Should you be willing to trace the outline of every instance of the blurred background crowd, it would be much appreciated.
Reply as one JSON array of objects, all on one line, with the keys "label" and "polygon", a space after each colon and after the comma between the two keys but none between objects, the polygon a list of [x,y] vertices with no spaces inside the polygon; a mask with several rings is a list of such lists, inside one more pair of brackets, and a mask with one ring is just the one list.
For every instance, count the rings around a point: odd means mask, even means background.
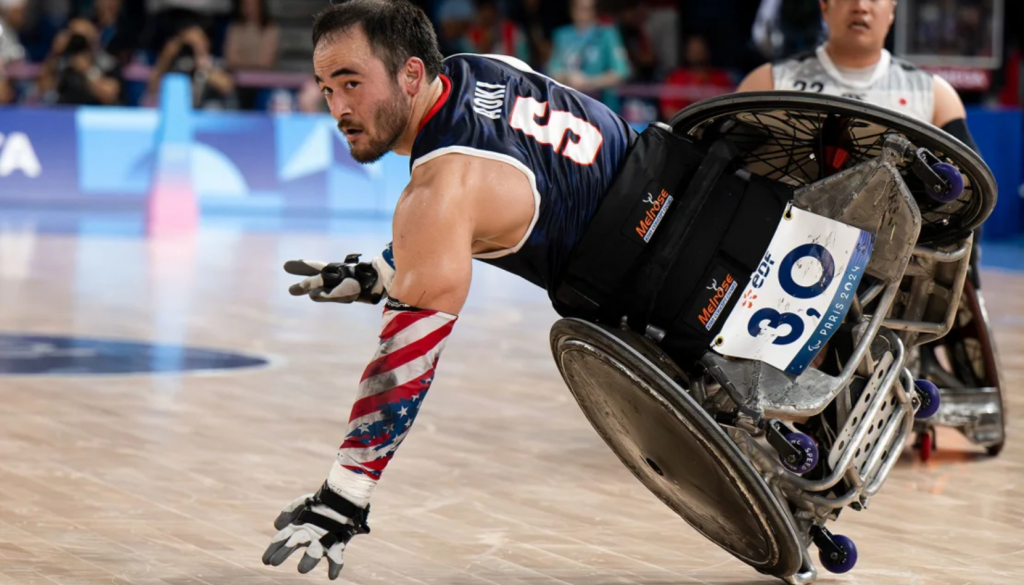
[{"label": "blurred background crowd", "polygon": [[[196,108],[317,112],[325,108],[312,77],[309,29],[313,16],[328,0],[0,0],[0,104],[43,105],[153,105],[164,74],[177,71],[191,75]],[[413,0],[432,17],[445,55],[464,52],[511,54],[559,80],[602,99],[633,123],[665,118],[694,101],[732,91],[745,74],[763,62],[813,48],[824,36],[817,0]],[[1006,0],[1002,21],[993,22],[993,0],[899,0],[908,5],[905,53],[984,57],[999,53],[998,64],[986,70],[986,83],[961,91],[967,103],[1020,105],[1022,28],[1005,23],[1024,23],[1023,1]]]}]

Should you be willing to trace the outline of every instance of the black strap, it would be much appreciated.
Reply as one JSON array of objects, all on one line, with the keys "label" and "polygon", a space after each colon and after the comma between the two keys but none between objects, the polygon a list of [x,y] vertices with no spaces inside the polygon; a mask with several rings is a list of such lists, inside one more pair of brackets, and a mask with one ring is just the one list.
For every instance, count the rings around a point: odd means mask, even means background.
[{"label": "black strap", "polygon": [[693,228],[695,219],[708,200],[707,196],[730,164],[740,152],[731,142],[723,139],[714,143],[710,149],[707,156],[690,182],[682,199],[682,204],[669,212],[674,221],[670,221],[664,230],[650,261],[644,265],[638,279],[640,285],[637,290],[638,302],[635,306],[641,307],[644,313],[642,317],[643,323],[630,323],[642,326],[648,325],[666,276],[674,263],[687,260],[680,257],[679,251],[680,247]]},{"label": "black strap", "polygon": [[[369,505],[365,508],[361,508],[339,494],[330,489],[326,481],[314,497],[312,504],[317,505],[323,505],[348,518],[354,525],[349,527],[362,532],[369,533],[370,529],[366,522],[370,509]],[[327,530],[334,530],[332,528],[311,522]],[[325,520],[344,526],[338,523],[325,518]]]},{"label": "black strap", "polygon": [[342,535],[349,534],[353,534],[357,531],[357,527],[349,524],[342,523],[322,515],[307,507],[299,513],[293,523],[298,524],[311,524],[319,527],[331,533]]}]

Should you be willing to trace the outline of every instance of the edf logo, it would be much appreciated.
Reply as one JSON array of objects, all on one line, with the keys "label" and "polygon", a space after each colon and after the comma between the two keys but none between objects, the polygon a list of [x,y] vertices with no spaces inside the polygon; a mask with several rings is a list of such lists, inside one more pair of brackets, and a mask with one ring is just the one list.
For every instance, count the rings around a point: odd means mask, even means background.
[{"label": "edf logo", "polygon": [[29,178],[38,178],[42,172],[41,164],[28,136],[20,132],[13,132],[7,135],[0,133],[0,178],[7,177],[19,171]]}]

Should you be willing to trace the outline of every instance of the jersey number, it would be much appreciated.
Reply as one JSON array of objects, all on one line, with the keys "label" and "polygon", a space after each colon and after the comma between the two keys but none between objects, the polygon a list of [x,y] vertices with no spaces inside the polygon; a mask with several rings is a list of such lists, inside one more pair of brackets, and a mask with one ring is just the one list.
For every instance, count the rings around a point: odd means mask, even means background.
[{"label": "jersey number", "polygon": [[548,110],[548,102],[539,102],[532,98],[519,96],[516,101],[512,111],[509,123],[513,129],[520,130],[541,144],[554,146],[556,152],[580,165],[588,165],[592,164],[603,142],[603,137],[599,129],[585,120],[575,117],[569,112],[552,110],[545,125],[536,120],[544,117]]},{"label": "jersey number", "polygon": [[[808,82],[801,80],[796,80],[794,83],[794,87],[799,91],[808,91]],[[818,93],[822,93],[824,89],[823,84],[819,82],[809,83],[810,91]]]}]

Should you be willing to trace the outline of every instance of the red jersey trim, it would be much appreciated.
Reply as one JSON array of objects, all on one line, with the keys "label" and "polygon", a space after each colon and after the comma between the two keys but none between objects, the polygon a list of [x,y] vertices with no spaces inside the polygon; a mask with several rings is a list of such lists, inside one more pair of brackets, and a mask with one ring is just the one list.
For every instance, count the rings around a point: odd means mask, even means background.
[{"label": "red jersey trim", "polygon": [[451,93],[451,80],[445,75],[440,73],[439,77],[441,80],[443,87],[442,93],[423,119],[417,132],[422,131],[423,128],[430,120],[446,103]]}]

